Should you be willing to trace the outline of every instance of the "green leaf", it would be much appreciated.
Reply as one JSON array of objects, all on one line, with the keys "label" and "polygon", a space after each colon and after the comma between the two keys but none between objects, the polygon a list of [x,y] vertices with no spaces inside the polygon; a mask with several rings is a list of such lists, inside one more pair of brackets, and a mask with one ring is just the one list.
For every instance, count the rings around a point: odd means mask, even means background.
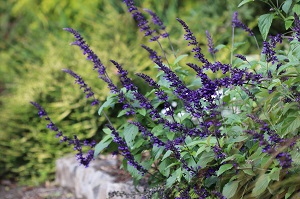
[{"label": "green leaf", "polygon": [[179,182],[181,175],[181,168],[179,168],[174,172],[173,173],[167,180],[166,183],[166,188],[170,188],[176,181],[176,178]]},{"label": "green leaf", "polygon": [[272,169],[269,175],[271,180],[279,181],[279,178],[281,169],[280,168],[276,168],[276,167]]},{"label": "green leaf", "polygon": [[300,5],[298,4],[294,5],[294,6],[292,10],[294,12],[298,15],[300,15]]},{"label": "green leaf", "polygon": [[168,150],[163,157],[161,161],[162,161],[166,158],[170,156],[172,152],[171,150]]},{"label": "green leaf", "polygon": [[215,152],[210,151],[209,152],[205,152],[201,155],[199,160],[197,164],[201,166],[201,168],[207,167],[206,166],[209,162],[213,161],[215,156],[214,153]]},{"label": "green leaf", "polygon": [[165,176],[166,177],[168,177],[170,173],[170,168],[165,168],[172,162],[168,159],[165,159],[165,160],[161,162],[158,168],[161,174]]},{"label": "green leaf", "polygon": [[108,128],[105,128],[101,130],[105,133],[105,134],[110,135],[112,131]]},{"label": "green leaf", "polygon": [[132,177],[138,180],[142,178],[142,176],[138,170],[134,167],[128,164],[127,165],[127,169],[129,173],[130,173]]},{"label": "green leaf", "polygon": [[139,109],[137,112],[143,116],[146,116],[146,112],[147,114],[146,109],[142,108],[144,109]]},{"label": "green leaf", "polygon": [[[198,149],[196,154],[195,157],[196,157],[201,153],[208,147],[204,145],[202,146]],[[209,146],[208,148],[210,148]]]},{"label": "green leaf", "polygon": [[282,10],[287,14],[289,13],[289,11],[291,8],[293,1],[294,0],[286,0],[282,6]]},{"label": "green leaf", "polygon": [[263,38],[263,40],[266,40],[267,36],[268,36],[269,30],[271,26],[272,22],[274,18],[274,14],[263,14],[265,15],[261,15],[258,20],[258,26]]},{"label": "green leaf", "polygon": [[181,55],[177,57],[173,64],[174,65],[175,65],[185,57],[189,55],[185,54],[183,55]]},{"label": "green leaf", "polygon": [[221,166],[217,172],[217,176],[219,176],[226,171],[231,169],[233,166],[232,164],[225,164]]},{"label": "green leaf", "polygon": [[286,130],[286,134],[290,132],[294,132],[296,130],[300,127],[300,116],[297,117],[296,116],[292,122],[288,124],[288,126]]},{"label": "green leaf", "polygon": [[216,176],[210,176],[210,177],[205,179],[204,181],[204,185],[209,188],[211,185],[216,184],[216,182],[220,179]]},{"label": "green leaf", "polygon": [[249,175],[252,176],[256,176],[256,175],[253,171],[252,169],[243,169],[243,171],[244,173]]},{"label": "green leaf", "polygon": [[95,146],[94,157],[97,157],[99,153],[101,153],[112,141],[113,140],[111,136],[109,135],[107,135]]},{"label": "green leaf", "polygon": [[230,198],[234,196],[236,192],[240,181],[230,181],[232,182],[228,182],[224,187],[222,193],[226,198]]},{"label": "green leaf", "polygon": [[164,147],[157,147],[155,144],[152,151],[153,152],[153,156],[151,157],[155,156],[154,160],[155,159],[158,159],[164,150]]},{"label": "green leaf", "polygon": [[102,104],[103,105],[99,108],[98,113],[100,116],[104,108],[111,107],[113,107],[116,103],[118,100],[116,96],[115,95],[111,95],[107,97],[107,100]]},{"label": "green leaf", "polygon": [[118,117],[120,117],[126,114],[130,109],[125,109],[121,111],[120,111],[117,116]]},{"label": "green leaf", "polygon": [[249,138],[247,137],[249,136],[237,136],[239,137],[229,139],[228,143],[232,143],[241,142]]},{"label": "green leaf", "polygon": [[291,16],[285,19],[285,28],[286,30],[290,28],[292,26],[293,22],[293,17]]},{"label": "green leaf", "polygon": [[139,131],[137,126],[136,126],[132,124],[128,124],[124,129],[123,134],[126,142],[131,149],[134,145],[134,140]]},{"label": "green leaf", "polygon": [[216,50],[220,50],[226,47],[226,45],[222,44],[220,44],[215,47]]},{"label": "green leaf", "polygon": [[255,1],[253,0],[244,0],[237,6],[240,7],[245,4],[251,2]]},{"label": "green leaf", "polygon": [[257,180],[255,184],[255,186],[253,190],[252,189],[252,193],[251,196],[256,197],[260,196],[265,190],[266,192],[266,190],[271,179],[270,178],[268,174],[264,174],[260,176]]},{"label": "green leaf", "polygon": [[166,135],[169,140],[173,140],[175,135],[175,134],[176,133],[170,131],[166,132]]},{"label": "green leaf", "polygon": [[296,186],[290,186],[286,194],[285,195],[285,199],[288,199],[294,192],[296,190]]}]

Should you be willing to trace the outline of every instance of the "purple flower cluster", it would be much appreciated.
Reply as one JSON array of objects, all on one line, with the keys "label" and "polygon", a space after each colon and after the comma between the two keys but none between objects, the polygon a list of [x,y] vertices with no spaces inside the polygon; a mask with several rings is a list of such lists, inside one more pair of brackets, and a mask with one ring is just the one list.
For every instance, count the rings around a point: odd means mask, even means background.
[{"label": "purple flower cluster", "polygon": [[235,28],[235,27],[237,28],[241,28],[247,32],[248,32],[250,36],[254,36],[254,35],[253,31],[239,20],[238,19],[238,12],[234,12],[232,19],[232,27]]},{"label": "purple flower cluster", "polygon": [[265,41],[264,40],[263,45],[262,54],[265,54],[266,56],[266,61],[268,62],[272,62],[273,65],[276,62],[278,62],[278,57],[277,59],[276,53],[274,49],[275,48],[277,43],[282,43],[282,36],[283,35],[279,34],[275,36],[269,36],[270,40],[269,42]]},{"label": "purple flower cluster", "polygon": [[152,11],[148,9],[143,9],[150,14],[152,18],[152,20],[154,24],[159,26],[161,30],[165,30],[166,27],[165,26],[160,18]]},{"label": "purple flower cluster", "polygon": [[56,136],[57,138],[61,137],[61,142],[68,142],[69,145],[74,145],[74,150],[78,151],[78,154],[77,152],[76,157],[79,162],[86,167],[88,167],[90,163],[94,158],[94,150],[89,150],[88,152],[84,157],[82,149],[82,145],[87,146],[91,146],[89,147],[94,148],[96,144],[96,142],[94,141],[90,142],[87,140],[86,139],[83,143],[78,139],[76,135],[75,134],[73,139],[69,138],[68,137],[63,135],[62,131],[59,130],[59,129],[52,121],[45,110],[37,103],[35,102],[31,102],[31,104],[35,106],[38,110],[38,114],[40,118],[46,118],[44,119],[50,123],[47,124],[47,128],[57,133]]},{"label": "purple flower cluster", "polygon": [[84,89],[84,93],[86,93],[86,98],[94,97],[93,98],[94,99],[93,102],[91,104],[92,106],[97,105],[99,105],[99,102],[96,98],[95,100],[94,93],[90,87],[88,87],[88,86],[80,76],[71,70],[69,69],[63,69],[63,71],[69,74],[75,78],[75,84],[76,82],[79,86],[80,84],[80,89],[82,88]]},{"label": "purple flower cluster", "polygon": [[107,126],[112,132],[112,134],[114,137],[113,141],[117,144],[118,144],[118,148],[120,152],[121,151],[122,156],[127,160],[128,164],[132,166],[138,170],[143,176],[147,171],[144,167],[134,160],[134,158],[129,149],[126,142],[123,138],[121,138],[119,134],[111,125],[107,125]]},{"label": "purple flower cluster", "polygon": [[149,137],[152,144],[157,146],[160,147],[165,145],[165,143],[158,138],[159,137],[153,135],[153,133],[152,133],[140,123],[138,122],[131,122],[129,123],[133,124],[138,127],[139,131],[141,132],[144,137],[145,138]]},{"label": "purple flower cluster", "polygon": [[71,28],[64,28],[64,30],[69,32],[73,34],[76,40],[77,41],[72,42],[71,45],[75,45],[79,46],[81,50],[82,50],[84,55],[87,55],[87,59],[90,60],[94,63],[94,67],[93,69],[98,71],[99,75],[103,76],[106,72],[106,70],[100,59],[98,57],[90,48],[86,43],[83,38],[78,32]]},{"label": "purple flower cluster", "polygon": [[180,196],[175,198],[176,199],[191,199],[191,197],[189,193],[191,189],[190,185],[189,187],[188,185],[187,188],[186,188],[182,191],[180,192]]},{"label": "purple flower cluster", "polygon": [[154,31],[152,30],[151,29],[149,25],[148,26],[148,21],[146,19],[140,11],[139,12],[137,8],[134,4],[134,1],[132,0],[124,0],[124,2],[127,6],[128,7],[128,11],[132,14],[132,16],[137,23],[138,23],[138,27],[139,27],[141,32],[145,32],[144,35],[147,36],[151,36]]},{"label": "purple flower cluster", "polygon": [[155,82],[152,78],[142,73],[137,73],[136,75],[142,78],[143,79],[151,86],[156,90],[155,93],[155,94],[158,98],[166,103],[168,103],[167,107],[168,107],[172,108],[171,107],[167,101],[168,100],[168,96],[164,91],[160,89],[160,85]]},{"label": "purple flower cluster", "polygon": [[200,189],[196,186],[194,186],[194,192],[198,195],[199,199],[206,199],[209,195],[208,191],[203,187],[200,188]]},{"label": "purple flower cluster", "polygon": [[[277,150],[282,146],[287,145],[288,147],[292,147],[293,146],[295,142],[286,139],[280,138],[278,134],[273,130],[271,130],[267,123],[266,123],[255,116],[253,115],[246,115],[250,118],[256,123],[257,123],[261,126],[260,128],[260,132],[254,131],[256,130],[246,130],[247,133],[253,136],[254,140],[255,140],[259,141],[259,145],[263,147],[262,151],[271,155],[276,155],[275,158],[279,161],[280,165],[283,168],[287,168],[291,167],[292,161],[291,155],[287,152],[279,152],[278,154]],[[269,137],[266,141],[265,136]]]},{"label": "purple flower cluster", "polygon": [[195,56],[193,56],[205,65],[208,65],[209,63],[207,59],[204,56],[201,51],[203,51],[202,50],[199,45],[197,41],[195,36],[194,36],[192,32],[189,28],[187,24],[182,20],[178,18],[177,19],[181,25],[182,25],[186,32],[186,35],[185,33],[184,38],[188,41],[189,41],[188,45],[196,46],[192,49],[192,52],[195,52]]},{"label": "purple flower cluster", "polygon": [[209,32],[208,31],[207,29],[206,31],[206,35],[208,42],[208,46],[209,48],[208,49],[211,54],[214,55],[218,50],[214,48],[214,44],[211,36]]},{"label": "purple flower cluster", "polygon": [[213,150],[215,154],[216,159],[223,159],[227,156],[226,155],[218,145],[215,145],[213,148]]},{"label": "purple flower cluster", "polygon": [[182,163],[182,167],[189,172],[192,176],[196,174],[196,172],[193,168],[189,167],[187,163],[181,156],[180,151],[175,145],[173,141],[168,141],[165,145],[165,149],[167,150],[171,150],[173,153],[176,159],[178,160]]},{"label": "purple flower cluster", "polygon": [[221,192],[216,191],[212,191],[212,195],[213,195],[220,199],[225,199],[227,198],[220,193]]},{"label": "purple flower cluster", "polygon": [[294,27],[292,29],[295,34],[297,40],[300,42],[300,22],[299,17],[295,12],[294,15]]}]

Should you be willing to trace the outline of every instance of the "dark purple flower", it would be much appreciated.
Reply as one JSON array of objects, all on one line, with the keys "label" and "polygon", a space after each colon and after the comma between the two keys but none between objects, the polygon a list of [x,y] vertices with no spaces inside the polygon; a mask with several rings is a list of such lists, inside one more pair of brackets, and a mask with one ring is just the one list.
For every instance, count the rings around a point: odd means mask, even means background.
[{"label": "dark purple flower", "polygon": [[189,193],[190,189],[191,190],[190,186],[186,186],[188,187],[184,189],[185,190],[180,191],[180,196],[175,198],[176,199],[191,199],[191,197]]},{"label": "dark purple flower", "polygon": [[192,45],[195,46],[192,50],[192,52],[195,52],[195,56],[193,56],[204,64],[209,64],[208,60],[205,58],[201,51],[202,50],[199,45],[197,41],[195,36],[194,36],[192,32],[189,28],[187,24],[182,20],[178,18],[177,19],[181,25],[182,25],[186,32],[186,35],[185,33],[184,38],[188,41],[189,41],[188,45]]},{"label": "dark purple flower", "polygon": [[[94,150],[89,150],[87,154],[84,157],[82,149],[82,145],[87,145],[87,143],[85,140],[83,143],[79,140],[78,139],[76,135],[74,135],[74,139],[68,138],[68,137],[63,135],[62,131],[59,130],[59,129],[52,121],[45,110],[37,103],[35,102],[31,102],[31,104],[35,106],[38,110],[38,115],[41,117],[45,117],[45,120],[49,122],[46,127],[53,131],[57,132],[56,136],[57,138],[62,137],[60,141],[61,142],[69,142],[69,145],[73,144],[74,146],[74,150],[77,150],[78,152],[76,155],[77,160],[83,165],[86,167],[88,167],[90,162],[94,159]],[[90,146],[92,149],[95,145],[95,142],[94,140]]]},{"label": "dark purple flower", "polygon": [[294,14],[294,27],[292,29],[295,34],[296,37],[299,42],[300,42],[300,22],[299,17],[295,12]]},{"label": "dark purple flower", "polygon": [[284,152],[279,153],[276,157],[277,161],[278,160],[280,164],[280,165],[283,169],[290,168],[292,163],[292,159],[290,153]]},{"label": "dark purple flower", "polygon": [[143,176],[147,171],[144,167],[134,160],[134,158],[129,149],[125,140],[119,136],[119,134],[111,125],[107,125],[107,127],[113,132],[111,133],[114,137],[113,141],[117,144],[118,144],[118,148],[120,152],[121,150],[121,155],[127,160],[128,164],[132,166],[138,170]]},{"label": "dark purple flower", "polygon": [[87,59],[92,61],[94,63],[94,67],[93,69],[98,71],[99,75],[102,76],[106,73],[106,70],[100,59],[98,57],[90,48],[86,43],[83,38],[78,32],[71,28],[65,28],[63,29],[73,34],[76,40],[76,41],[70,44],[75,45],[76,45],[80,47],[80,48],[83,52],[84,56],[85,54],[87,55]]},{"label": "dark purple flower", "polygon": [[199,199],[206,199],[209,195],[209,194],[206,188],[202,187],[200,189],[196,186],[194,186],[194,192],[198,195]]},{"label": "dark purple flower", "polygon": [[165,145],[166,144],[157,137],[158,136],[153,135],[153,133],[152,133],[140,123],[138,122],[129,122],[132,124],[138,127],[139,131],[141,132],[144,137],[145,138],[149,137],[152,144],[157,146],[160,147]]},{"label": "dark purple flower", "polygon": [[[282,35],[280,34],[275,35],[277,36],[269,36],[270,40],[269,42],[265,41],[264,40],[263,45],[262,54],[265,54],[266,56],[266,61],[268,62],[272,62],[273,65],[276,62],[278,62],[278,57],[277,59],[276,53],[274,49],[275,48],[277,43],[282,43]],[[278,69],[280,67],[279,65]]]},{"label": "dark purple flower", "polygon": [[247,32],[248,32],[250,36],[254,36],[254,35],[253,31],[239,20],[238,19],[238,12],[234,12],[233,14],[232,21],[232,27],[235,28],[235,27],[237,28],[241,28]]},{"label": "dark purple flower", "polygon": [[143,9],[150,14],[152,18],[152,20],[154,24],[159,26],[161,30],[165,30],[166,27],[164,25],[160,18],[152,11],[148,9]]},{"label": "dark purple flower", "polygon": [[150,86],[154,87],[155,91],[156,89],[155,93],[158,98],[163,101],[167,101],[168,99],[168,97],[163,90],[160,89],[160,85],[159,85],[150,77],[142,73],[137,73],[136,75],[140,77],[146,81]]},{"label": "dark purple flower", "polygon": [[130,0],[124,0],[124,2],[128,8],[128,10],[132,15],[133,19],[138,23],[138,27],[139,27],[141,32],[145,32],[144,35],[147,36],[151,36],[154,31],[149,27],[148,22],[141,12],[139,11],[138,10],[136,6],[134,5],[134,1]]},{"label": "dark purple flower", "polygon": [[237,54],[234,56],[244,61],[247,61],[246,57],[240,54]]},{"label": "dark purple flower", "polygon": [[116,67],[118,70],[119,75],[120,73],[120,80],[122,84],[127,90],[136,91],[137,89],[137,88],[133,83],[131,79],[127,77],[128,73],[127,71],[123,69],[121,65],[117,62],[113,60],[110,60]]},{"label": "dark purple flower", "polygon": [[208,48],[210,49],[208,49],[211,54],[214,55],[218,50],[214,48],[214,44],[211,36],[209,32],[208,31],[207,29],[206,31],[206,35],[208,42]]},{"label": "dark purple flower", "polygon": [[220,193],[221,192],[216,191],[212,191],[212,195],[213,195],[220,199],[225,199],[227,198]]},{"label": "dark purple flower", "polygon": [[167,141],[169,142],[165,143],[165,149],[167,150],[171,150],[173,153],[176,159],[180,161],[182,163],[182,167],[188,171],[191,175],[195,175],[196,173],[196,172],[193,168],[189,167],[187,163],[181,156],[180,151],[175,145],[173,141]]},{"label": "dark purple flower", "polygon": [[92,106],[100,104],[99,103],[99,102],[96,98],[95,100],[94,93],[90,87],[88,87],[88,86],[80,76],[71,70],[69,69],[63,69],[63,71],[69,74],[75,78],[75,84],[76,82],[79,86],[80,84],[80,89],[84,88],[84,93],[86,93],[86,98],[94,97],[93,98],[94,99],[93,102],[91,104]]},{"label": "dark purple flower", "polygon": [[148,51],[148,52],[150,55],[150,59],[154,62],[161,62],[161,57],[157,55],[157,52],[148,47],[144,45],[141,45],[142,47],[143,48]]},{"label": "dark purple flower", "polygon": [[213,150],[215,154],[216,159],[222,159],[226,157],[226,155],[218,145],[215,145],[213,148]]}]

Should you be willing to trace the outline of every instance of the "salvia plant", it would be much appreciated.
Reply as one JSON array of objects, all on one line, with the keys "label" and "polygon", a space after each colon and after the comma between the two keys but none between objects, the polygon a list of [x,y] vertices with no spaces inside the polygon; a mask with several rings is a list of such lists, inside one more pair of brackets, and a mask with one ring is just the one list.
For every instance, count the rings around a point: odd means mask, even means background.
[{"label": "salvia plant", "polygon": [[[46,111],[37,102],[31,102],[38,110],[39,115],[48,121],[47,127],[55,132],[60,141],[70,143],[77,152],[76,157],[81,164],[87,167],[92,160],[114,144],[118,146],[113,154],[123,156],[122,168],[130,172],[136,185],[147,181],[146,192],[127,194],[113,191],[109,196],[140,196],[144,198],[284,198],[300,198],[300,158],[298,150],[299,144],[300,108],[300,21],[298,15],[300,6],[297,1],[288,0],[281,3],[266,0],[262,1],[270,5],[270,12],[259,17],[258,24],[263,40],[261,46],[256,42],[261,52],[258,58],[237,53],[240,44],[235,44],[234,33],[236,29],[242,29],[256,41],[254,32],[240,20],[237,12],[233,13],[232,22],[232,42],[228,47],[232,52],[227,63],[217,61],[218,53],[222,53],[222,46],[214,46],[213,37],[206,30],[208,51],[213,58],[204,57],[203,49],[189,26],[181,19],[176,19],[185,31],[184,37],[194,57],[194,61],[181,66],[181,62],[189,55],[177,55],[172,45],[167,29],[160,18],[152,11],[147,9],[143,10],[137,8],[132,0],[124,0],[129,12],[144,35],[161,48],[159,52],[143,44],[140,48],[147,51],[154,67],[159,71],[154,79],[143,73],[135,73],[151,90],[145,93],[134,84],[125,68],[115,60],[111,60],[112,66],[116,67],[121,84],[115,84],[111,79],[100,59],[91,49],[79,32],[71,28],[64,29],[75,37],[74,45],[79,47],[88,60],[93,63],[93,68],[107,85],[111,92],[103,104],[98,101],[95,94],[81,76],[68,69],[62,70],[74,77],[76,82],[91,101],[91,106],[99,106],[99,114],[106,117],[107,125],[103,130],[105,135],[99,143],[95,141],[80,140],[78,136],[66,137],[50,118]],[[126,117],[128,122],[116,127],[104,113],[117,105],[123,106],[117,117]],[[268,36],[272,21],[277,18],[284,21],[287,32]],[[168,40],[174,55],[167,55],[160,41],[164,39]],[[83,153],[83,146],[89,147],[88,153]],[[239,6],[249,2],[249,0],[243,0]],[[173,63],[169,62],[171,56],[175,57]],[[145,16],[150,16],[152,23],[150,23]]]}]

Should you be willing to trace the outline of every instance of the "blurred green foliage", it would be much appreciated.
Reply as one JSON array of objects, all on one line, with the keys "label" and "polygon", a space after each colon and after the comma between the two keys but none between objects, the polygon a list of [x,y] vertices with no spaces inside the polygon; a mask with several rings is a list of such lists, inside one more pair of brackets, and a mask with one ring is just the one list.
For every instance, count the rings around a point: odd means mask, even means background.
[{"label": "blurred green foliage", "polygon": [[[97,107],[91,107],[89,102],[77,85],[73,86],[73,79],[62,72],[62,68],[69,68],[81,75],[96,93],[96,97],[103,101],[109,92],[105,85],[97,77],[97,73],[91,70],[93,65],[86,61],[78,49],[67,45],[72,39],[68,33],[61,30],[65,27],[71,27],[79,31],[102,61],[108,67],[108,72],[112,77],[116,77],[116,71],[108,60],[113,59],[122,64],[131,74],[142,71],[153,77],[155,71],[145,52],[138,46],[142,43],[158,49],[157,43],[149,44],[140,32],[121,0],[112,0],[108,1],[100,0],[91,1],[51,0],[0,0],[0,35],[1,39],[0,46],[0,110],[0,177],[14,179],[23,184],[35,185],[52,179],[55,168],[54,160],[71,151],[71,148],[59,142],[55,135],[45,128],[45,123],[38,118],[35,108],[30,105],[28,101],[36,101],[45,107],[54,122],[69,136],[76,134],[82,139],[101,139],[100,130],[105,122],[105,118],[97,116]],[[226,45],[230,43],[231,15],[237,8],[239,0],[220,0],[216,1],[204,0],[199,1],[159,0],[146,0],[137,2],[139,7],[152,9],[163,19],[171,36],[172,41],[178,54],[190,53],[183,36],[182,28],[175,19],[179,17],[185,21],[194,32],[204,49],[206,50],[206,43],[205,30],[209,30],[216,44],[222,43]],[[252,28],[258,24],[252,16],[256,8],[244,6],[239,10],[241,19]],[[254,40],[245,33],[238,36],[235,40],[247,41],[242,48],[246,53]],[[108,113],[114,124],[125,122],[116,118],[116,112]],[[161,41],[171,60],[172,53],[167,42]],[[224,58],[229,56],[229,49],[224,48],[220,54]]]}]

